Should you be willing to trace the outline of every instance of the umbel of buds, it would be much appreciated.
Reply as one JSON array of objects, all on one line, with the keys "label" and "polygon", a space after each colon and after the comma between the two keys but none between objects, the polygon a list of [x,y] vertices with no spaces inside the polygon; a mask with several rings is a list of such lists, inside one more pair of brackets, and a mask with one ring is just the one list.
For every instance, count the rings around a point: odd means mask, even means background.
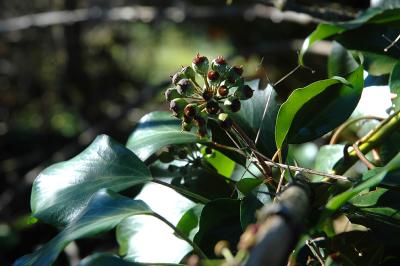
[{"label": "umbel of buds", "polygon": [[233,123],[229,114],[239,111],[241,107],[241,100],[245,100],[250,99],[253,95],[253,91],[250,86],[246,85],[242,76],[243,72],[242,66],[229,66],[225,59],[221,55],[210,62],[207,57],[197,54],[193,60],[191,66],[186,66],[170,77],[173,87],[169,88],[165,91],[165,98],[170,104],[170,109],[174,116],[182,120],[182,131],[190,131],[193,127],[197,128],[197,134],[201,137],[207,136],[207,124],[210,119],[217,121],[222,128],[229,131]]}]

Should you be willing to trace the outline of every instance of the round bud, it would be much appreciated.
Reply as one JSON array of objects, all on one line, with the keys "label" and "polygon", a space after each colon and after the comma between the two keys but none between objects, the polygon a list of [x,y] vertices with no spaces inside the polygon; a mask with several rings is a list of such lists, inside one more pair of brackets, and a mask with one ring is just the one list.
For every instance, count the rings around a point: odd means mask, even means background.
[{"label": "round bud", "polygon": [[213,83],[217,82],[220,76],[218,72],[212,70],[208,72],[207,77],[209,81]]},{"label": "round bud", "polygon": [[177,99],[173,99],[170,103],[170,109],[173,113],[173,115],[177,117],[181,117],[183,116],[183,112],[186,105],[188,104],[186,100],[182,98],[175,98]]},{"label": "round bud", "polygon": [[185,77],[188,79],[192,80],[193,82],[195,79],[195,72],[191,66],[187,66],[182,68],[181,72],[184,76]]},{"label": "round bud", "polygon": [[248,85],[245,85],[240,87],[236,90],[234,95],[240,99],[241,100],[246,100],[252,97],[253,95],[254,90]]},{"label": "round bud", "polygon": [[186,117],[193,118],[197,113],[197,104],[193,103],[186,105],[184,109],[184,114]]},{"label": "round bud", "polygon": [[168,151],[163,151],[158,157],[159,160],[163,163],[169,163],[173,161],[174,159],[171,153],[167,152]]},{"label": "round bud", "polygon": [[218,89],[218,93],[221,97],[225,97],[229,94],[229,90],[227,86],[223,85],[221,85]]},{"label": "round bud", "polygon": [[207,74],[209,66],[209,62],[208,58],[204,56],[200,56],[198,53],[197,56],[193,59],[192,64],[194,71],[199,74],[204,76]]},{"label": "round bud", "polygon": [[206,106],[206,110],[208,114],[217,114],[220,108],[219,109],[219,105],[217,101],[213,100],[212,100],[208,102],[207,102]]},{"label": "round bud", "polygon": [[220,113],[218,117],[218,120],[219,124],[222,128],[227,130],[231,128],[233,123],[231,119],[228,115],[229,114],[224,113]]},{"label": "round bud", "polygon": [[182,149],[178,151],[178,158],[181,159],[186,159],[188,154],[187,150],[186,149]]},{"label": "round bud", "polygon": [[243,73],[243,66],[234,66],[231,68],[237,75],[241,76]]},{"label": "round bud", "polygon": [[240,86],[240,85],[244,84],[244,80],[243,77],[240,76],[237,71],[239,71],[235,68],[234,67],[230,68],[227,74],[226,81],[226,85],[228,85],[230,87]]},{"label": "round bud", "polygon": [[213,152],[212,148],[208,147],[205,148],[205,153],[210,155],[210,154],[214,153]]},{"label": "round bud", "polygon": [[172,164],[168,166],[168,171],[170,172],[174,172],[179,168],[175,165],[172,165]]},{"label": "round bud", "polygon": [[176,88],[169,88],[165,91],[164,96],[165,94],[165,98],[168,102],[172,101],[172,100],[180,97],[180,95],[177,90]]},{"label": "round bud", "polygon": [[182,79],[178,82],[177,86],[178,84],[177,90],[180,95],[185,96],[191,96],[194,92],[195,88],[193,82],[188,79]]},{"label": "round bud", "polygon": [[198,127],[202,127],[206,126],[207,120],[207,115],[199,114],[201,115],[196,115],[194,118],[195,121]]},{"label": "round bud", "polygon": [[191,123],[193,121],[193,117],[189,117],[185,115],[183,115],[183,122],[187,123]]},{"label": "round bud", "polygon": [[206,101],[207,101],[211,100],[213,96],[213,92],[210,90],[205,90],[202,94],[203,99]]},{"label": "round bud", "polygon": [[225,100],[224,105],[228,107],[231,112],[236,112],[240,110],[241,104],[239,99],[235,97],[230,97],[229,99]]},{"label": "round bud", "polygon": [[229,69],[227,63],[223,57],[221,56],[219,56],[211,62],[211,69],[220,73],[223,75],[225,75]]},{"label": "round bud", "polygon": [[177,85],[179,81],[185,77],[182,72],[178,72],[176,73],[172,76],[171,77],[172,84]]}]

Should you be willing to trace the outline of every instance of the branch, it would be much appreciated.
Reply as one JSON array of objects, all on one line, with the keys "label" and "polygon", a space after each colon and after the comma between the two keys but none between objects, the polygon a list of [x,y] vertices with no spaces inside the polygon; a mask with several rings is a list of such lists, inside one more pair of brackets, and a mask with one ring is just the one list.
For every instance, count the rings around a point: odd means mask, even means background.
[{"label": "branch", "polygon": [[[365,154],[377,147],[387,139],[387,137],[400,127],[400,111],[397,111],[383,121],[373,130],[365,136],[355,143],[363,154]],[[334,169],[336,174],[342,174],[348,170],[354,163],[358,161],[359,157],[357,156],[357,152],[353,149],[345,156],[339,160]]]},{"label": "branch", "polygon": [[257,213],[259,229],[256,234],[256,246],[251,250],[249,258],[246,264],[248,266],[257,266],[261,265],[276,266],[287,265],[288,258],[290,253],[293,249],[298,241],[301,232],[304,227],[304,223],[310,210],[310,203],[311,191],[306,181],[298,179],[292,183],[277,197],[277,201],[272,204],[266,205]]}]

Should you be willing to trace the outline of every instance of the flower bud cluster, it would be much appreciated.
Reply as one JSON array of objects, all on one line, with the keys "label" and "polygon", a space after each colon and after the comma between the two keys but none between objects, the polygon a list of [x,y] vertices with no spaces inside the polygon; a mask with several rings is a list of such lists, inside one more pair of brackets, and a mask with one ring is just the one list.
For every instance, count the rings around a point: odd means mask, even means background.
[{"label": "flower bud cluster", "polygon": [[[241,107],[241,100],[247,100],[253,96],[253,91],[248,85],[244,84],[243,69],[241,66],[229,66],[223,57],[220,56],[210,62],[208,58],[199,54],[192,60],[192,66],[183,67],[180,71],[171,76],[173,87],[166,90],[165,95],[166,100],[170,103],[170,109],[174,115],[182,120],[182,130],[186,131],[190,131],[193,127],[197,127],[197,134],[201,137],[207,136],[207,123],[210,118],[218,121],[221,127],[227,130],[232,126],[232,121],[228,114],[232,112],[238,112]],[[196,77],[200,77],[201,82],[197,82]]]}]

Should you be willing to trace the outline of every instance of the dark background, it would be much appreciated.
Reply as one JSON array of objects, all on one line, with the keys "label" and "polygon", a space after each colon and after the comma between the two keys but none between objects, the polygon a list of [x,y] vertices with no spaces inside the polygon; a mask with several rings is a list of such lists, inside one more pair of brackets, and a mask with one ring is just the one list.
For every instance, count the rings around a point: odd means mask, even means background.
[{"label": "dark background", "polygon": [[[58,230],[40,222],[32,223],[30,217],[29,199],[32,182],[41,170],[53,163],[67,159],[77,154],[99,134],[105,133],[124,143],[137,122],[145,113],[158,109],[166,109],[167,105],[163,102],[162,93],[169,83],[169,76],[179,69],[181,65],[188,65],[197,52],[212,58],[222,54],[231,64],[245,64],[245,74],[249,79],[260,78],[265,85],[268,79],[277,81],[297,65],[297,53],[304,39],[321,20],[344,20],[352,18],[359,11],[369,6],[369,1],[287,1],[287,12],[283,13],[273,7],[272,1],[233,1],[230,6],[224,1],[166,1],[46,0],[14,1],[0,1],[0,265],[9,265],[18,257],[30,252],[53,237]],[[311,50],[306,59],[307,64],[316,71],[312,73],[309,69],[301,69],[278,85],[275,90],[284,99],[290,91],[316,80],[326,77],[326,58],[330,51],[330,43],[322,42]],[[75,256],[83,257],[94,251],[110,251],[116,247],[112,232],[97,238],[78,241],[65,252],[57,262],[61,265],[70,264]]]}]

